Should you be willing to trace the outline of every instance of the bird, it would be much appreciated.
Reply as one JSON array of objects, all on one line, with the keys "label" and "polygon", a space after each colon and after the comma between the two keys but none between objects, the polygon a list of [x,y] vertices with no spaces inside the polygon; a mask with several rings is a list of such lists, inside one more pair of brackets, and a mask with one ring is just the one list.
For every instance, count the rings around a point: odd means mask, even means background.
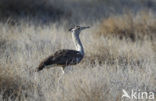
[{"label": "bird", "polygon": [[84,54],[84,49],[81,42],[79,37],[80,33],[82,30],[90,28],[90,26],[83,27],[79,26],[75,26],[75,27],[69,29],[69,32],[73,33],[72,34],[72,38],[75,46],[75,50],[68,49],[64,49],[56,51],[54,54],[44,59],[39,65],[37,69],[38,72],[44,69],[45,68],[49,68],[50,66],[50,68],[54,66],[61,66],[64,74],[64,71],[65,67],[72,65],[76,65],[76,64],[80,63],[83,58],[85,53]]}]

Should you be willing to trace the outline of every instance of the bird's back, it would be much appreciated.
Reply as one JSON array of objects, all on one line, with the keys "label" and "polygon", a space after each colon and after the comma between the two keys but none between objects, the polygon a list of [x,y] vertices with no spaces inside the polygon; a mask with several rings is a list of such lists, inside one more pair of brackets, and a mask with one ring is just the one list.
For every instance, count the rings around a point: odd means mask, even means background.
[{"label": "bird's back", "polygon": [[78,63],[82,60],[83,56],[79,51],[72,50],[66,49],[67,50],[63,49],[65,50],[60,50],[55,53],[55,54],[50,56],[42,61],[39,66],[38,68],[38,72],[39,71],[46,67],[46,66],[53,65],[59,65],[64,66],[77,64]]}]

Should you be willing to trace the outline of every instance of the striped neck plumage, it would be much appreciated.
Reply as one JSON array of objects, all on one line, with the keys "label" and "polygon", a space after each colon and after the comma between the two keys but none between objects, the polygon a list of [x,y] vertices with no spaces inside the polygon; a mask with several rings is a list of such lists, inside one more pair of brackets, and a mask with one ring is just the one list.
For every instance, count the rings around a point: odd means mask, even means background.
[{"label": "striped neck plumage", "polygon": [[72,32],[72,36],[74,43],[75,46],[77,51],[79,51],[83,56],[84,54],[84,50],[81,42],[79,36],[80,35],[75,32]]}]

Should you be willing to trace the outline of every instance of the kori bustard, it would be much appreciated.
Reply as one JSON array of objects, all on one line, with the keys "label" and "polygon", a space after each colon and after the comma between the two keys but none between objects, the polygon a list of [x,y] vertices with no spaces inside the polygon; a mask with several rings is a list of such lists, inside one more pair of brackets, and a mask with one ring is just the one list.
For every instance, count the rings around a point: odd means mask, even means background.
[{"label": "kori bustard", "polygon": [[75,64],[81,63],[79,62],[83,59],[84,55],[84,50],[82,44],[80,40],[79,35],[82,30],[90,28],[88,27],[90,26],[86,27],[76,26],[74,28],[70,28],[69,30],[72,34],[72,38],[75,46],[75,50],[66,49],[60,50],[59,50],[54,54],[50,56],[42,61],[37,69],[37,71],[40,71],[44,69],[44,68],[56,66],[61,66],[63,70],[64,70],[66,66],[73,65],[77,65]]}]

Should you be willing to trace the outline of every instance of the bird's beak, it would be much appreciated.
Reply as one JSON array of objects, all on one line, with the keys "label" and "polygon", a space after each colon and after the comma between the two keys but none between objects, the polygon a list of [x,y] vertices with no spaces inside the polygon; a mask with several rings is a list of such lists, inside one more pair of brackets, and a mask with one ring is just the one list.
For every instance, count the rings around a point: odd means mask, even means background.
[{"label": "bird's beak", "polygon": [[90,26],[86,26],[88,27],[81,27],[81,30],[90,28]]}]

